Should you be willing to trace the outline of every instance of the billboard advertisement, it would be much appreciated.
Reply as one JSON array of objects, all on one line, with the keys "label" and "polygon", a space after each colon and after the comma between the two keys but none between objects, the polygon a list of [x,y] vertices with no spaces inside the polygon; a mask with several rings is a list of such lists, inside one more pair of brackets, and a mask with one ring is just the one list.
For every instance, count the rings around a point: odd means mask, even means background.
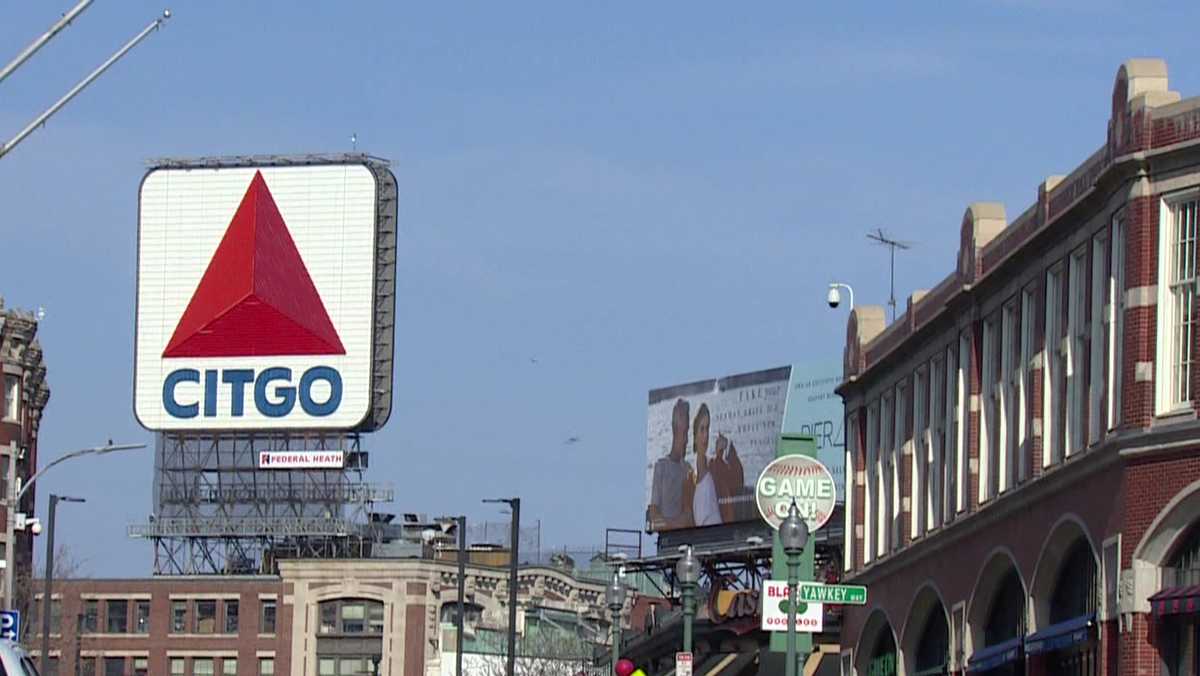
[{"label": "billboard advertisement", "polygon": [[[134,409],[140,424],[152,430],[372,429],[381,425],[391,407],[390,355],[376,355],[376,345],[391,345],[392,321],[377,327],[380,291],[394,297],[394,275],[376,261],[380,245],[394,247],[394,198],[389,199],[392,240],[380,238],[380,224],[389,215],[380,195],[396,186],[388,170],[350,162],[301,166],[275,165],[159,167],[148,172],[141,186],[138,249]],[[380,356],[386,361],[386,380],[380,381]]]},{"label": "billboard advertisement", "polygon": [[259,469],[341,469],[345,467],[345,451],[260,451],[258,465]]},{"label": "billboard advertisement", "polygon": [[717,378],[652,390],[648,397],[646,487],[646,527],[656,532],[761,519],[756,502],[755,479],[775,457],[780,435],[785,432],[810,435],[817,439],[818,456],[834,475],[839,502],[843,496],[843,409],[840,398],[832,393],[841,370],[835,366],[825,370],[787,366],[761,371]]}]

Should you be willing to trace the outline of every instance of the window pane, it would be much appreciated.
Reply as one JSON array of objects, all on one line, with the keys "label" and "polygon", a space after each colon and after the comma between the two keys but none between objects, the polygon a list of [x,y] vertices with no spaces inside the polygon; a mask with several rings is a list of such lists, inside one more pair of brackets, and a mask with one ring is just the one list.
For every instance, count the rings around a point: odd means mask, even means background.
[{"label": "window pane", "polygon": [[62,626],[61,627],[62,609],[61,599],[52,598],[51,603],[51,634],[61,634]]},{"label": "window pane", "polygon": [[148,658],[134,658],[134,676],[147,676],[148,672]]},{"label": "window pane", "polygon": [[224,632],[228,634],[237,634],[239,627],[239,602],[235,600],[227,600],[225,603],[225,623]]},{"label": "window pane", "polygon": [[79,666],[80,666],[79,671],[80,676],[95,676],[96,672],[96,658],[84,657],[80,659]]},{"label": "window pane", "polygon": [[94,600],[87,600],[85,603],[84,615],[82,621],[83,624],[82,629],[85,633],[95,633],[98,629],[98,618],[99,608],[98,601]]},{"label": "window pane", "polygon": [[185,662],[184,658],[170,658],[170,672],[172,676],[183,676],[185,673]]},{"label": "window pane", "polygon": [[116,633],[123,634],[128,632],[128,602],[124,600],[110,600],[106,602],[106,613],[107,633]]},{"label": "window pane", "polygon": [[104,660],[104,676],[124,676],[124,671],[125,661],[123,657],[106,657]]},{"label": "window pane", "polygon": [[319,667],[318,676],[336,676],[335,658],[319,658]]},{"label": "window pane", "polygon": [[260,600],[260,633],[269,634],[275,633],[276,629],[276,601],[273,599]]},{"label": "window pane", "polygon": [[172,615],[171,633],[184,633],[187,629],[187,601],[171,601]]},{"label": "window pane", "polygon": [[222,668],[224,676],[237,676],[237,658],[223,658]]},{"label": "window pane", "polygon": [[197,632],[201,634],[212,634],[216,632],[216,610],[217,602],[214,600],[196,600]]},{"label": "window pane", "polygon": [[150,601],[137,601],[135,609],[135,621],[134,632],[140,634],[149,634],[149,629]]},{"label": "window pane", "polygon": [[319,609],[320,621],[319,628],[319,633],[326,634],[337,632],[337,601],[325,601],[320,604]]},{"label": "window pane", "polygon": [[5,376],[5,395],[3,417],[9,420],[17,420],[19,416],[20,400],[20,378],[15,375],[9,374]]},{"label": "window pane", "polygon": [[368,609],[368,629],[369,633],[378,634],[382,634],[384,625],[384,611],[383,604],[379,602],[368,602],[367,611]]},{"label": "window pane", "polygon": [[[60,659],[55,656],[51,656],[47,665],[47,670],[41,676],[59,676],[60,672]],[[139,676],[145,676],[144,672]]]},{"label": "window pane", "polygon": [[213,658],[193,658],[193,672],[194,676],[213,676],[214,672],[214,662]]},{"label": "window pane", "polygon": [[275,672],[273,658],[259,658],[259,676],[273,676]]}]

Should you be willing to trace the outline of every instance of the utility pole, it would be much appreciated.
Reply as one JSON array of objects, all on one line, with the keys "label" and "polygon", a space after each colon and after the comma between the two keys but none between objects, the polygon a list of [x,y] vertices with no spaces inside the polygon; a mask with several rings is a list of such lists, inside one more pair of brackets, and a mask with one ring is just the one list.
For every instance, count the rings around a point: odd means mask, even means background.
[{"label": "utility pole", "polygon": [[866,234],[868,239],[872,240],[879,244],[889,247],[890,251],[890,288],[888,304],[891,308],[892,312],[892,321],[896,320],[896,302],[894,290],[895,253],[897,249],[903,250],[907,250],[911,248],[911,243],[894,239],[886,235],[880,227],[876,232]]},{"label": "utility pole", "polygon": [[54,547],[56,512],[58,501],[82,503],[86,501],[82,498],[71,497],[51,494],[49,498],[48,519],[43,607],[41,620],[42,632],[40,667],[40,673],[48,673],[51,624],[52,596],[52,590],[54,567]]},{"label": "utility pole", "polygon": [[466,546],[467,539],[466,528],[466,515],[457,517],[458,543],[459,547],[458,556],[458,594],[456,630],[456,676],[462,676],[463,646],[463,635],[465,623],[465,591],[466,559],[467,555]]},{"label": "utility pole", "polygon": [[520,498],[499,499],[484,500],[485,503],[507,503],[511,509],[510,562],[509,597],[509,612],[508,643],[506,671],[506,676],[515,676],[516,641],[517,599],[519,547],[520,510]]}]

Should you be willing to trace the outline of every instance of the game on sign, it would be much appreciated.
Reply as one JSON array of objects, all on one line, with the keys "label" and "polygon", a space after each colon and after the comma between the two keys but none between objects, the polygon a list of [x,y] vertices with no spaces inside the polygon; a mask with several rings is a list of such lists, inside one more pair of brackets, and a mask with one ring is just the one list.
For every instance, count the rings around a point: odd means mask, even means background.
[{"label": "game on sign", "polygon": [[829,585],[817,583],[801,582],[799,589],[799,596],[802,601],[817,603],[837,605],[865,605],[867,590],[866,586],[852,585]]}]

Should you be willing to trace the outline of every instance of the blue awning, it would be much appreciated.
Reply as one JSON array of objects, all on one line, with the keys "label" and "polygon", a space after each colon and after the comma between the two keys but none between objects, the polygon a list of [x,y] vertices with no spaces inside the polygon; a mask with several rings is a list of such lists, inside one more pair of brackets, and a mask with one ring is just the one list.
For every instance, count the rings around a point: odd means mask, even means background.
[{"label": "blue awning", "polygon": [[969,659],[966,671],[972,673],[985,671],[996,668],[1020,659],[1022,644],[1022,638],[1018,637],[975,651]]},{"label": "blue awning", "polygon": [[1033,655],[1058,650],[1087,641],[1092,634],[1095,618],[1095,614],[1088,614],[1051,625],[1025,638],[1025,649],[1027,654]]}]

